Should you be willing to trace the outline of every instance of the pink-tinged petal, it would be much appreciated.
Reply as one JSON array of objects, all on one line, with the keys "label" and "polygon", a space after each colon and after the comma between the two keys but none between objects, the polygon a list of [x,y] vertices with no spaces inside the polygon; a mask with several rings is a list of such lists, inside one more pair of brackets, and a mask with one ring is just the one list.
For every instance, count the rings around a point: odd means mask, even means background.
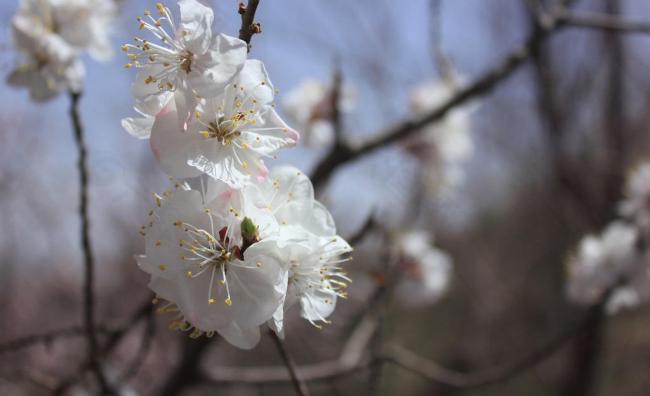
[{"label": "pink-tinged petal", "polygon": [[178,112],[174,101],[172,101],[156,116],[152,129],[150,141],[151,147],[154,154],[164,172],[173,177],[182,178],[188,178],[200,175],[200,171],[187,165],[187,160],[190,156],[190,152],[198,137],[193,136],[181,128],[179,126]]}]

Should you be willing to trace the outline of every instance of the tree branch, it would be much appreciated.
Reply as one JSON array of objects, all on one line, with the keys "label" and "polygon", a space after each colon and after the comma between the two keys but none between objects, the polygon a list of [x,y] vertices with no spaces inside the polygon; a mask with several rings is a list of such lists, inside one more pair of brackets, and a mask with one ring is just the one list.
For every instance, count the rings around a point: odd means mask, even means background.
[{"label": "tree branch", "polygon": [[637,21],[614,15],[608,14],[580,11],[563,12],[557,17],[567,25],[578,27],[601,30],[623,33],[638,33],[645,34],[650,33],[650,21]]},{"label": "tree branch", "polygon": [[[419,375],[428,381],[454,388],[473,388],[498,384],[509,380],[542,362],[584,331],[592,323],[593,319],[601,314],[605,304],[611,294],[611,289],[602,296],[600,302],[591,307],[581,319],[537,349],[517,360],[494,368],[465,373],[446,368],[433,361],[422,357],[396,344],[391,344],[383,349],[375,358],[344,359],[346,348],[340,358],[296,367],[296,371],[304,381],[322,381],[352,375],[382,362],[391,363]],[[276,383],[293,381],[284,366],[270,366],[268,367],[213,367],[202,377],[205,382],[216,384],[221,383]]]},{"label": "tree branch", "polygon": [[100,365],[98,343],[96,335],[94,310],[95,306],[94,285],[94,259],[90,237],[90,229],[88,210],[88,174],[87,153],[84,132],[79,113],[79,101],[81,96],[80,92],[70,91],[70,115],[73,125],[74,135],[78,153],[78,165],[80,189],[79,196],[79,215],[81,223],[81,247],[84,258],[84,281],[83,292],[84,298],[83,319],[88,347],[88,365],[94,373],[100,387],[102,394],[112,394]]},{"label": "tree branch", "polygon": [[279,336],[273,331],[269,329],[269,333],[279,351],[282,358],[284,362],[292,383],[296,392],[300,396],[309,396],[309,391],[306,385],[301,376],[297,372],[295,363],[290,355],[287,350]]},{"label": "tree branch", "polygon": [[322,185],[338,167],[418,132],[422,127],[440,120],[452,109],[465,103],[470,99],[489,93],[497,84],[508,77],[531,56],[532,50],[537,47],[552,34],[567,26],[612,30],[624,33],[650,33],[650,22],[631,21],[607,15],[568,12],[563,6],[546,14],[539,16],[539,28],[530,34],[524,45],[514,50],[492,69],[464,88],[459,89],[457,93],[444,103],[423,116],[405,121],[390,128],[354,148],[347,145],[335,145],[316,167],[312,175],[312,181],[315,187]]},{"label": "tree branch", "polygon": [[249,0],[247,6],[243,3],[239,3],[239,12],[241,15],[241,27],[239,31],[239,38],[244,41],[248,44],[248,49],[250,52],[251,46],[250,44],[252,36],[257,33],[261,33],[261,28],[259,24],[254,23],[254,19],[257,8],[259,4],[259,0]]}]

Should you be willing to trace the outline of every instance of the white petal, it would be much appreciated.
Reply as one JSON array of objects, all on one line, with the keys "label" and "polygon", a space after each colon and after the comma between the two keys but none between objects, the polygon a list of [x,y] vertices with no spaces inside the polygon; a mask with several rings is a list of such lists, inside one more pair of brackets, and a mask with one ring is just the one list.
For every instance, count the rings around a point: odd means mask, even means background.
[{"label": "white petal", "polygon": [[210,44],[212,34],[211,27],[213,22],[214,16],[212,9],[196,0],[180,0],[178,4],[180,8],[181,18],[181,34],[182,40],[187,48],[195,54],[202,54],[206,52]]}]

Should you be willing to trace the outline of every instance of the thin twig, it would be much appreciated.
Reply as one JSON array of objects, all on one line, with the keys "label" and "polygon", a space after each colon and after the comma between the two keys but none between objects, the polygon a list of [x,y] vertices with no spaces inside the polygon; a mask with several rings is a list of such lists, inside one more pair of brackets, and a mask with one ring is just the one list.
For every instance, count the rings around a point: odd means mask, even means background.
[{"label": "thin twig", "polygon": [[156,394],[163,396],[175,396],[181,394],[182,390],[191,385],[200,378],[199,370],[201,359],[208,350],[208,347],[213,338],[201,337],[194,339],[184,336],[183,340],[183,350],[180,363],[168,377],[165,383]]},{"label": "thin twig", "polygon": [[559,17],[564,23],[571,26],[624,33],[636,33],[645,34],[650,33],[650,21],[631,20],[627,18],[609,14],[598,13],[582,11],[563,12]]},{"label": "thin twig", "polygon": [[514,50],[495,67],[464,88],[458,90],[457,93],[440,106],[421,117],[405,121],[379,134],[374,138],[355,147],[336,145],[323,159],[316,167],[312,177],[313,186],[318,186],[325,182],[338,167],[400,140],[418,132],[422,127],[440,120],[452,109],[467,102],[471,99],[488,93],[500,82],[509,76],[531,56],[531,50],[563,27],[580,27],[611,30],[623,33],[650,33],[650,23],[645,22],[631,21],[606,15],[590,14],[568,12],[563,8],[559,8],[540,18],[539,28],[533,32],[522,46]]},{"label": "thin twig", "polygon": [[81,223],[81,246],[84,258],[84,279],[83,294],[84,298],[83,313],[83,321],[85,328],[88,347],[88,365],[94,373],[103,394],[108,394],[112,393],[102,370],[99,360],[99,350],[95,327],[94,269],[95,265],[90,236],[90,229],[88,210],[88,174],[87,153],[84,132],[79,113],[79,101],[82,93],[70,91],[70,115],[73,125],[74,135],[78,153],[79,189],[79,215]]},{"label": "thin twig", "polygon": [[[499,384],[507,381],[541,363],[585,330],[592,323],[593,318],[601,314],[605,303],[611,294],[612,289],[604,294],[599,303],[591,307],[581,319],[534,351],[515,361],[492,368],[473,372],[461,372],[444,367],[434,361],[422,357],[411,351],[394,343],[384,347],[381,353],[371,359],[347,360],[341,358],[312,364],[308,364],[295,367],[296,371],[304,381],[321,381],[351,375],[383,362],[394,364],[404,369],[419,375],[428,381],[454,388],[473,388]],[[269,383],[294,381],[287,372],[286,367],[278,366],[268,367],[212,367],[202,380],[209,383]]]},{"label": "thin twig", "polygon": [[[39,344],[48,344],[57,340],[82,336],[86,335],[86,329],[82,326],[75,326],[67,328],[52,331],[47,333],[30,335],[19,338],[0,344],[0,354],[7,353],[26,348]],[[110,330],[102,326],[96,326],[97,333],[112,334],[113,330]]]},{"label": "thin twig", "polygon": [[280,338],[274,331],[270,330],[269,333],[271,337],[276,345],[281,356],[284,362],[291,379],[291,381],[297,394],[300,396],[309,396],[309,391],[306,384],[303,379],[299,376],[297,372],[295,363],[285,347],[283,342]]},{"label": "thin twig", "polygon": [[254,20],[256,11],[259,4],[259,0],[249,0],[247,5],[244,5],[244,3],[239,3],[239,12],[241,15],[241,27],[239,31],[239,38],[244,41],[248,44],[248,49],[250,52],[251,44],[251,39],[253,35],[257,33],[261,33],[260,25],[255,23]]},{"label": "thin twig", "polygon": [[119,385],[127,382],[137,374],[149,354],[155,333],[155,323],[154,316],[150,315],[146,321],[139,348],[135,355],[135,357],[127,369],[123,373],[117,382]]},{"label": "thin twig", "polygon": [[530,55],[530,49],[545,38],[560,25],[554,23],[550,23],[531,34],[524,45],[513,51],[495,67],[467,87],[459,89],[456,94],[447,101],[424,116],[403,122],[380,134],[376,137],[356,147],[334,147],[315,169],[312,178],[313,186],[318,186],[327,180],[334,170],[345,163],[355,160],[380,148],[412,135],[424,126],[440,120],[452,109],[477,96],[487,93],[501,81],[512,74],[515,70],[527,60]]}]

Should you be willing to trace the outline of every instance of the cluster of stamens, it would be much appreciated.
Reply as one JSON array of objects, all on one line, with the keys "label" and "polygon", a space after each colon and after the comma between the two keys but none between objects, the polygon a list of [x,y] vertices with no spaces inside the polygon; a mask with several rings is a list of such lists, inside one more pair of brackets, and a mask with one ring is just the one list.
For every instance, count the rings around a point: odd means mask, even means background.
[{"label": "cluster of stamens", "polygon": [[[309,304],[313,306],[316,305],[311,295],[310,291],[315,289],[327,294],[345,299],[348,297],[347,291],[348,283],[353,282],[339,264],[352,260],[352,257],[338,258],[343,254],[348,252],[342,249],[338,252],[323,254],[325,249],[329,244],[337,242],[337,239],[332,239],[309,257],[300,262],[293,260],[290,261],[290,270],[289,283],[295,287],[301,297],[304,297]],[[331,322],[322,316],[318,319],[327,324]],[[322,327],[313,320],[309,320],[311,324],[318,328]],[[334,299],[325,299],[325,303],[330,304],[334,304]],[[318,312],[318,310],[313,310],[313,312]]]},{"label": "cluster of stamens", "polygon": [[213,287],[217,273],[220,273],[221,277],[218,284],[225,286],[227,298],[223,301],[228,306],[232,305],[227,277],[228,264],[236,259],[242,260],[243,255],[239,246],[233,245],[228,234],[229,229],[225,226],[219,230],[218,237],[214,237],[214,220],[210,210],[206,208],[205,213],[210,217],[212,233],[180,220],[174,221],[174,226],[182,228],[187,239],[179,239],[179,247],[185,251],[179,258],[188,264],[186,275],[191,279],[198,277],[208,271],[211,273],[208,294],[208,303],[213,304],[217,302],[213,297]]},{"label": "cluster of stamens", "polygon": [[[188,74],[192,71],[194,54],[183,46],[177,37],[168,33],[163,24],[167,25],[172,32],[176,32],[177,28],[173,20],[170,9],[158,2],[156,6],[159,17],[154,19],[150,11],[144,11],[144,17],[137,17],[140,30],[147,30],[162,43],[157,44],[142,38],[136,37],[135,44],[126,44],[121,47],[129,59],[129,63],[125,64],[125,68],[142,68],[160,64],[163,68],[158,73],[147,76],[145,80],[145,84],[156,84],[160,90],[175,90],[178,71],[182,71]],[[180,30],[181,38],[190,33],[186,30]]]}]

